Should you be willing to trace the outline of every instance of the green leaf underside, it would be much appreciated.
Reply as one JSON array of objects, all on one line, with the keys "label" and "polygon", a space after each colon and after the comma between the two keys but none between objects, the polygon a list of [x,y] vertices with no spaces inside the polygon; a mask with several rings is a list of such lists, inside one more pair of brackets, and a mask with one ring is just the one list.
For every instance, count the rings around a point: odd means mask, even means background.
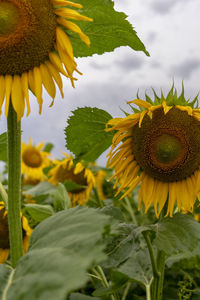
[{"label": "green leaf underside", "polygon": [[53,215],[54,213],[52,206],[48,205],[32,204],[26,204],[24,209],[35,221],[40,222],[41,222],[47,218]]},{"label": "green leaf underside", "polygon": [[43,195],[53,194],[55,191],[56,189],[57,188],[50,183],[45,181],[43,182],[42,182],[31,188],[25,191],[25,194],[30,195],[34,197],[40,196]]},{"label": "green leaf underside", "polygon": [[117,270],[120,272],[126,275],[131,279],[139,282],[145,285],[145,286],[149,285],[153,276],[152,272],[152,268],[150,260],[149,253],[147,249],[141,249],[136,252],[132,254],[131,258],[130,258]]},{"label": "green leaf underside", "polygon": [[71,201],[66,190],[65,186],[61,183],[59,183],[55,192],[53,195],[54,201],[53,205],[57,212],[58,211],[63,210],[69,208],[71,205]]},{"label": "green leaf underside", "polygon": [[66,31],[70,37],[74,51],[75,57],[83,57],[90,56],[94,54],[101,54],[112,51],[116,48],[122,46],[128,46],[137,51],[142,51],[149,56],[149,54],[146,50],[144,45],[138,37],[136,32],[133,28],[131,24],[126,20],[127,17],[124,13],[115,11],[114,8],[114,2],[110,0],[75,0],[73,1],[83,5],[83,8],[78,10],[80,13],[91,18],[93,18],[94,22],[80,21],[75,21],[73,20],[90,39],[91,43],[90,47],[84,44],[80,39],[78,35],[70,31]]},{"label": "green leaf underside", "polygon": [[4,133],[0,135],[0,160],[6,162],[7,160],[7,134],[5,131]]},{"label": "green leaf underside", "polygon": [[29,251],[19,261],[8,288],[4,300],[33,300],[37,299],[44,300],[56,300],[54,299],[65,300],[69,293],[79,288],[85,284],[89,278],[87,274],[87,269],[93,265],[93,263],[98,263],[105,259],[105,255],[103,252],[104,244],[102,241],[102,234],[105,226],[109,224],[109,218],[98,211],[94,209],[85,207],[83,208],[76,207],[58,213],[39,224],[34,231],[31,238]]},{"label": "green leaf underside", "polygon": [[74,153],[78,160],[94,161],[111,145],[113,136],[114,133],[106,132],[105,127],[106,123],[113,117],[108,113],[101,109],[95,108],[85,107],[83,108],[79,108],[74,111],[72,116],[68,119],[68,125],[65,130],[66,136],[66,145],[67,149]]}]

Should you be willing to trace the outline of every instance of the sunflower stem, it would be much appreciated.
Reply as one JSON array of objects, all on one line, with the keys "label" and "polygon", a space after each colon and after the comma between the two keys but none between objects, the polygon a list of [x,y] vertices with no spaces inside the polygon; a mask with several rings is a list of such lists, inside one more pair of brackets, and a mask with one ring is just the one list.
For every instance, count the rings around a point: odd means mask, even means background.
[{"label": "sunflower stem", "polygon": [[16,268],[16,263],[23,254],[22,237],[22,229],[20,212],[21,206],[21,122],[17,120],[17,115],[13,108],[12,104],[10,102],[7,121],[7,125],[8,133],[7,131],[8,143],[8,217],[9,229],[10,251],[10,255],[11,259],[12,267]]},{"label": "sunflower stem", "polygon": [[158,251],[157,258],[157,262],[158,270],[160,274],[159,281],[158,279],[157,292],[157,298],[158,300],[162,300],[163,290],[164,277],[165,265],[165,255],[164,251]]}]

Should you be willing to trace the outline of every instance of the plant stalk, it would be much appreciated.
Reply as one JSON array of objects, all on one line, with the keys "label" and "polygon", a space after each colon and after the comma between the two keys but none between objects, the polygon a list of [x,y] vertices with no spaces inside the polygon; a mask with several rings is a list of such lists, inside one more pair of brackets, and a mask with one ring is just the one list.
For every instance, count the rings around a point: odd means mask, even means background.
[{"label": "plant stalk", "polygon": [[17,115],[13,108],[12,104],[10,101],[8,116],[7,120],[7,124],[8,150],[8,219],[9,229],[10,251],[10,255],[11,259],[12,267],[16,268],[16,263],[23,254],[22,237],[22,228],[20,212],[21,206],[21,122],[17,120]]}]

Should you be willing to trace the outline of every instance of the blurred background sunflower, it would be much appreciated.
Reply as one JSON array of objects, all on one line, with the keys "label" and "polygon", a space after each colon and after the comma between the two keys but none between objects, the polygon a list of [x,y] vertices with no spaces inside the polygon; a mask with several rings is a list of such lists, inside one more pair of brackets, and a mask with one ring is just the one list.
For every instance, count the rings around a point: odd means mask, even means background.
[{"label": "blurred background sunflower", "polygon": [[[27,116],[30,113],[29,88],[37,99],[39,106],[39,111],[41,114],[43,101],[42,96],[42,87],[44,86],[50,97],[54,100],[56,93],[56,83],[63,97],[61,73],[70,79],[73,87],[75,78],[73,76],[74,71],[79,72],[74,58],[72,46],[66,30],[72,31],[78,34],[82,41],[89,46],[90,44],[89,38],[85,35],[77,25],[70,21],[69,19],[89,21],[93,20],[81,15],[74,9],[83,7],[79,4],[64,0],[45,0],[41,1],[35,0],[4,0],[0,2],[0,106],[0,112],[5,99],[5,115],[8,116],[9,105],[11,101],[19,121],[24,114],[26,100]],[[65,69],[63,68],[64,63]]]},{"label": "blurred background sunflower", "polygon": [[[9,235],[8,222],[7,212],[5,208],[4,202],[0,202],[0,263],[3,263],[8,259],[10,251],[9,239]],[[22,225],[23,245],[23,249],[24,255],[28,249],[29,243],[29,239],[32,233],[32,229],[29,226],[27,219],[22,215],[21,218]]]},{"label": "blurred background sunflower", "polygon": [[80,162],[74,165],[73,160],[69,155],[65,154],[66,158],[60,161],[58,160],[54,161],[55,166],[50,170],[48,174],[49,178],[49,182],[56,186],[60,182],[65,184],[72,202],[72,205],[83,205],[87,203],[92,189],[96,185],[95,177],[91,171],[91,170],[87,168]]},{"label": "blurred background sunflower", "polygon": [[[116,130],[113,140],[111,149],[108,155],[108,166],[115,169],[115,174],[110,178],[116,178],[116,182],[115,187],[120,186],[117,193],[123,192],[122,198],[129,194],[141,182],[139,193],[139,209],[143,201],[145,208],[145,213],[153,203],[155,212],[158,218],[165,204],[167,205],[166,215],[172,216],[174,211],[175,203],[179,211],[188,212],[192,212],[197,197],[199,192],[200,174],[200,108],[194,107],[197,103],[197,97],[191,102],[186,101],[184,95],[184,91],[178,98],[176,90],[172,88],[165,99],[161,92],[161,97],[155,96],[154,102],[146,95],[146,101],[138,99],[128,102],[135,113],[126,116],[125,118],[115,118],[110,120],[107,125],[107,131],[111,131]],[[140,108],[139,110],[132,106],[131,103],[138,105]]]},{"label": "blurred background sunflower", "polygon": [[44,146],[43,142],[39,144],[36,146],[32,143],[32,139],[30,137],[28,145],[23,142],[22,143],[22,150],[21,167],[21,171],[23,175],[24,179],[24,184],[36,184],[46,179],[43,169],[49,166],[50,166],[51,162],[49,158],[50,154],[50,153],[43,151],[42,150]]}]

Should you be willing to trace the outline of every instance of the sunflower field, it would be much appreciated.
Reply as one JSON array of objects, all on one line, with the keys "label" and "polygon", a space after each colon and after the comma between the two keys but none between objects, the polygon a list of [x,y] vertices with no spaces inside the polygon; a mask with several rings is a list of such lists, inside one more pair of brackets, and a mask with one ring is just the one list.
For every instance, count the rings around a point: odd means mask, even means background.
[{"label": "sunflower field", "polygon": [[[0,161],[4,163],[0,175],[0,300],[169,300],[200,300],[200,109],[198,103],[198,95],[193,99],[186,99],[183,84],[180,95],[173,84],[166,95],[161,91],[159,95],[153,90],[151,98],[147,93],[142,97],[138,94],[127,100],[127,109],[122,117],[113,117],[105,110],[94,107],[84,107],[73,110],[64,127],[66,148],[61,158],[55,158],[52,152],[54,146],[53,142],[36,144],[30,137],[28,144],[21,140],[21,119],[31,115],[31,100],[37,101],[40,115],[42,114],[43,100],[53,106],[57,90],[64,99],[63,83],[68,80],[73,88],[77,80],[76,75],[81,73],[75,59],[112,51],[119,46],[128,46],[134,51],[141,51],[149,57],[148,52],[124,13],[116,11],[112,0],[0,0],[0,112],[7,117],[7,132],[0,134]],[[105,166],[98,165],[97,160],[107,150]],[[49,97],[44,99],[44,88]]]}]

